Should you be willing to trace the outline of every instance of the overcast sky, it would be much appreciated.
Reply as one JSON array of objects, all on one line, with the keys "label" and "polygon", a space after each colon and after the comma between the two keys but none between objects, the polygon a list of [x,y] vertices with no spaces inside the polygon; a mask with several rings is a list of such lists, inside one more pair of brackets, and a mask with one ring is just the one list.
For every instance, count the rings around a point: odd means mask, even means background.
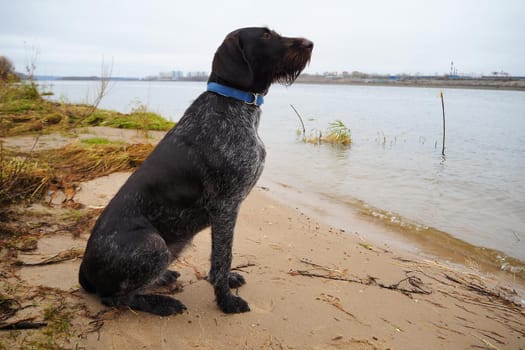
[{"label": "overcast sky", "polygon": [[18,71],[22,71],[36,51],[37,75],[100,75],[102,59],[113,64],[113,76],[144,76],[172,70],[195,71],[210,71],[212,56],[226,34],[239,27],[252,26],[267,26],[286,36],[303,36],[315,42],[311,64],[305,71],[312,73],[331,71],[362,71],[370,73],[402,73],[441,74],[449,72],[452,60],[460,73],[479,73],[488,74],[493,71],[503,71],[516,75],[525,75],[525,0],[436,0],[298,1],[274,0],[255,1],[149,0],[3,0],[0,6],[0,54],[10,58]]}]

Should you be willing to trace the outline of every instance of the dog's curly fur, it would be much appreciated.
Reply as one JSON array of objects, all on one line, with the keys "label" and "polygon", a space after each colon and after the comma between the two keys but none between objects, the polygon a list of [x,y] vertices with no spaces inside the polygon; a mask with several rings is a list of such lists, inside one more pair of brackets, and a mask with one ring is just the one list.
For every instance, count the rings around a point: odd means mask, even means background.
[{"label": "dog's curly fur", "polygon": [[[92,231],[79,272],[79,281],[85,290],[98,294],[105,305],[122,306],[159,315],[169,315],[183,312],[186,308],[180,301],[164,295],[143,294],[147,288],[156,283],[169,283],[176,280],[178,273],[167,269],[169,265],[198,232],[211,225],[212,233],[212,250],[209,280],[213,286],[218,305],[226,314],[250,311],[247,302],[231,293],[230,288],[238,288],[246,282],[242,276],[231,271],[233,234],[240,205],[258,180],[263,168],[265,156],[264,146],[257,133],[260,115],[260,107],[211,92],[204,92],[192,103],[176,126],[167,134],[141,166],[126,182],[104,210]],[[310,60],[313,43],[305,39],[283,37],[266,28],[243,28],[230,33],[215,53],[209,81],[218,83],[253,93],[266,94],[272,82],[291,84]]]}]

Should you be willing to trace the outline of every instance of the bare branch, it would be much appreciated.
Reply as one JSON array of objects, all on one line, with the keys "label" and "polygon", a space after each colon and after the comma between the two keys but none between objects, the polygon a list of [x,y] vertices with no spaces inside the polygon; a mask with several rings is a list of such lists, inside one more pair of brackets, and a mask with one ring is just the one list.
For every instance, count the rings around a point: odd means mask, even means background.
[{"label": "bare branch", "polygon": [[99,79],[99,84],[97,92],[94,101],[91,103],[89,103],[90,107],[86,112],[81,115],[78,119],[70,128],[72,129],[76,127],[83,121],[92,115],[98,108],[102,100],[105,96],[110,88],[109,84],[111,77],[114,63],[112,58],[110,65],[106,65],[105,61],[103,56],[101,66],[101,71]]}]

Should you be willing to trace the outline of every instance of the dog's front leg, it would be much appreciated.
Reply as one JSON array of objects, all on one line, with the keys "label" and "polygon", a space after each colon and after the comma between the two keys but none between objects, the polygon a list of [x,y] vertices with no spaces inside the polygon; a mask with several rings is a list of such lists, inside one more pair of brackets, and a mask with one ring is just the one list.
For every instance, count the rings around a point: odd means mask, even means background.
[{"label": "dog's front leg", "polygon": [[223,206],[220,212],[213,213],[211,217],[212,237],[211,270],[210,268],[209,281],[213,285],[218,305],[224,313],[237,313],[250,311],[248,304],[241,298],[232,294],[229,287],[238,287],[245,283],[244,278],[238,274],[231,273],[233,235],[238,212],[238,205],[236,206]]}]

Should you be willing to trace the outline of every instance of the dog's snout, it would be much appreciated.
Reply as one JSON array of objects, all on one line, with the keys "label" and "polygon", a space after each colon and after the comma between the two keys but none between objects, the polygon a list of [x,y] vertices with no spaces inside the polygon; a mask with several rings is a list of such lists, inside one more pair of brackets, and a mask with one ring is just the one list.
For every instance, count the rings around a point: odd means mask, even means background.
[{"label": "dog's snout", "polygon": [[309,49],[313,49],[314,43],[311,41],[307,39],[302,39],[302,41],[301,45],[306,48]]}]

